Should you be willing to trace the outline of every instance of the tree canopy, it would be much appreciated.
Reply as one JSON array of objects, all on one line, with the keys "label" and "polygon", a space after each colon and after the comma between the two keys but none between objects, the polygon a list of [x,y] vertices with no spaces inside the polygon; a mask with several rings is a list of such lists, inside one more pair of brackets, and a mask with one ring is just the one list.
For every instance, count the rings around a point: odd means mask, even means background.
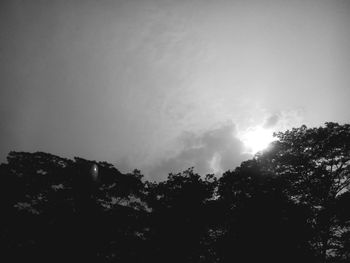
[{"label": "tree canopy", "polygon": [[113,164],[79,158],[69,159],[42,152],[10,152],[6,163],[0,164],[0,175],[2,179],[0,204],[2,212],[0,227],[0,240],[3,251],[3,261],[9,257],[14,262],[33,260],[41,262],[78,262],[86,260],[97,262],[293,262],[350,262],[350,125],[330,122],[321,127],[311,128],[304,126],[275,134],[276,140],[266,149],[232,170],[226,171],[219,179],[213,175],[198,175],[192,167],[178,174],[170,173],[164,182],[151,182],[144,180],[141,171],[135,170],[129,173],[121,173]]}]

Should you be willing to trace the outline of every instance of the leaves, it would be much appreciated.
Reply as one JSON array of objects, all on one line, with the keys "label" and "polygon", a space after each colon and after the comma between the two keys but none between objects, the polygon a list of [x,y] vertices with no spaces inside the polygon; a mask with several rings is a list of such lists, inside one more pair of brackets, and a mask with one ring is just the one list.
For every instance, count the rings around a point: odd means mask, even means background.
[{"label": "leaves", "polygon": [[[2,180],[0,202],[3,213],[0,224],[2,245],[15,261],[33,260],[46,262],[53,255],[57,255],[57,261],[81,261],[87,260],[99,262],[285,262],[346,262],[350,257],[349,235],[350,231],[349,197],[350,147],[350,126],[330,122],[319,128],[310,128],[303,126],[275,134],[277,139],[269,149],[244,162],[233,170],[226,171],[219,179],[211,174],[202,176],[194,172],[194,168],[189,168],[181,173],[169,174],[167,180],[160,182],[145,182],[141,171],[135,170],[129,173],[121,173],[113,164],[76,157],[72,160],[46,153],[10,152],[6,163],[0,165],[0,172]],[[91,167],[97,167],[98,172],[91,178]]]}]

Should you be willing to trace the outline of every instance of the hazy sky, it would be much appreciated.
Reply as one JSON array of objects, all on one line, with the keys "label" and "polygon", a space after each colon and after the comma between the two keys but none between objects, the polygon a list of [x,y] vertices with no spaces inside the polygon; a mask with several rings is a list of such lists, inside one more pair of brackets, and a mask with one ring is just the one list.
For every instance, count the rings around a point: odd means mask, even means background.
[{"label": "hazy sky", "polygon": [[0,107],[1,112],[0,133],[0,155],[2,162],[10,150],[29,151],[44,151],[70,158],[75,156],[112,162],[123,171],[139,168],[151,179],[164,178],[169,171],[177,172],[194,165],[200,173],[223,171],[233,168],[243,160],[250,157],[241,138],[247,130],[259,126],[281,130],[304,124],[309,126],[322,125],[325,121],[350,122],[350,1],[331,0],[297,1],[172,0],[58,1],[29,1],[1,0],[0,7]]}]

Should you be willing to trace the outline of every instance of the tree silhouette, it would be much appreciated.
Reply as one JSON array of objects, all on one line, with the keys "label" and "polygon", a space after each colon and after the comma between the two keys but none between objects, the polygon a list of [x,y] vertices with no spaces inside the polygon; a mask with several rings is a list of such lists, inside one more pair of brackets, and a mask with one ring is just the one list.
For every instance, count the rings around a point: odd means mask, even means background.
[{"label": "tree silhouette", "polygon": [[174,174],[170,174],[166,181],[155,184],[149,184],[148,202],[152,211],[152,226],[153,234],[152,238],[158,254],[156,258],[161,262],[198,262],[201,240],[205,236],[206,226],[205,207],[208,200],[212,198],[216,180],[212,174],[202,178],[190,168],[182,173]]},{"label": "tree silhouette", "polygon": [[312,217],[310,221],[314,230],[314,237],[312,241],[313,247],[322,262],[330,261],[334,258],[342,257],[341,252],[343,249],[337,240],[339,240],[339,235],[346,235],[345,222],[338,219],[337,214],[335,210],[339,208],[340,197],[349,190],[350,179],[349,175],[350,169],[350,124],[340,125],[336,123],[326,123],[325,127],[313,128],[309,128],[302,126],[283,133],[276,134],[278,141],[275,142],[270,151],[261,154],[257,158],[261,165],[265,170],[273,173],[280,178],[284,178],[289,181],[289,185],[285,190],[288,194],[289,198],[298,204],[302,204],[307,205],[312,213]]},{"label": "tree silhouette", "polygon": [[[200,176],[191,168],[176,174],[170,174],[164,182],[145,182],[139,169],[125,174],[107,162],[99,162],[76,157],[72,160],[46,153],[9,152],[7,162],[0,165],[1,186],[0,201],[2,215],[0,219],[0,244],[4,251],[1,256],[5,262],[8,257],[14,262],[32,261],[41,262],[78,262],[82,261],[105,262],[186,262],[190,263],[237,262],[350,262],[350,177],[350,126],[346,124],[326,123],[324,127],[315,128],[299,127],[276,135],[277,140],[266,150],[259,153],[233,170],[226,171],[219,179],[212,175]],[[92,167],[97,168],[96,172],[91,172]]]},{"label": "tree silhouette", "polygon": [[259,261],[274,262],[296,262],[302,259],[307,259],[311,262],[310,254],[307,242],[310,231],[307,225],[307,211],[304,206],[297,205],[290,201],[286,195],[284,189],[286,182],[283,178],[277,177],[272,173],[263,171],[257,160],[254,159],[243,163],[233,171],[226,172],[220,180],[218,191],[220,196],[219,202],[222,202],[225,208],[225,215],[221,224],[225,226],[219,245],[223,262],[230,262],[234,261],[243,262],[255,262]]},{"label": "tree silhouette", "polygon": [[[127,174],[122,174],[112,165],[105,162],[99,163],[78,158],[73,161],[49,154],[40,152],[33,153],[17,152],[11,152],[8,157],[8,164],[1,164],[1,175],[3,182],[1,203],[4,213],[2,219],[1,240],[9,255],[16,261],[22,261],[29,258],[38,261],[80,261],[89,259],[98,262],[106,261],[116,251],[110,251],[114,241],[119,240],[121,236],[134,242],[133,236],[135,231],[144,226],[136,223],[141,220],[144,213],[141,193],[143,188],[142,175],[138,172]],[[97,164],[100,168],[99,179],[95,182],[91,180],[89,172],[92,164]],[[127,224],[131,230],[123,229]],[[122,247],[118,249],[121,255]],[[137,205],[137,209],[130,208]]]}]

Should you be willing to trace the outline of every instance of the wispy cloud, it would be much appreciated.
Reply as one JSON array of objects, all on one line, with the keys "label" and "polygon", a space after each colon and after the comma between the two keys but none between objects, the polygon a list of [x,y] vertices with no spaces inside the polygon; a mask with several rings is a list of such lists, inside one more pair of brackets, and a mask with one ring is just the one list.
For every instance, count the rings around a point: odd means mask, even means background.
[{"label": "wispy cloud", "polygon": [[149,179],[154,180],[165,179],[167,174],[171,172],[175,173],[180,172],[190,167],[194,167],[195,171],[203,175],[209,173],[214,173],[218,175],[222,172],[229,169],[233,169],[243,160],[247,159],[252,156],[243,153],[243,143],[236,137],[236,129],[234,124],[232,122],[207,131],[200,134],[196,134],[191,132],[184,132],[178,139],[178,143],[182,145],[182,149],[174,156],[162,160],[158,163],[148,168],[147,172]]}]

